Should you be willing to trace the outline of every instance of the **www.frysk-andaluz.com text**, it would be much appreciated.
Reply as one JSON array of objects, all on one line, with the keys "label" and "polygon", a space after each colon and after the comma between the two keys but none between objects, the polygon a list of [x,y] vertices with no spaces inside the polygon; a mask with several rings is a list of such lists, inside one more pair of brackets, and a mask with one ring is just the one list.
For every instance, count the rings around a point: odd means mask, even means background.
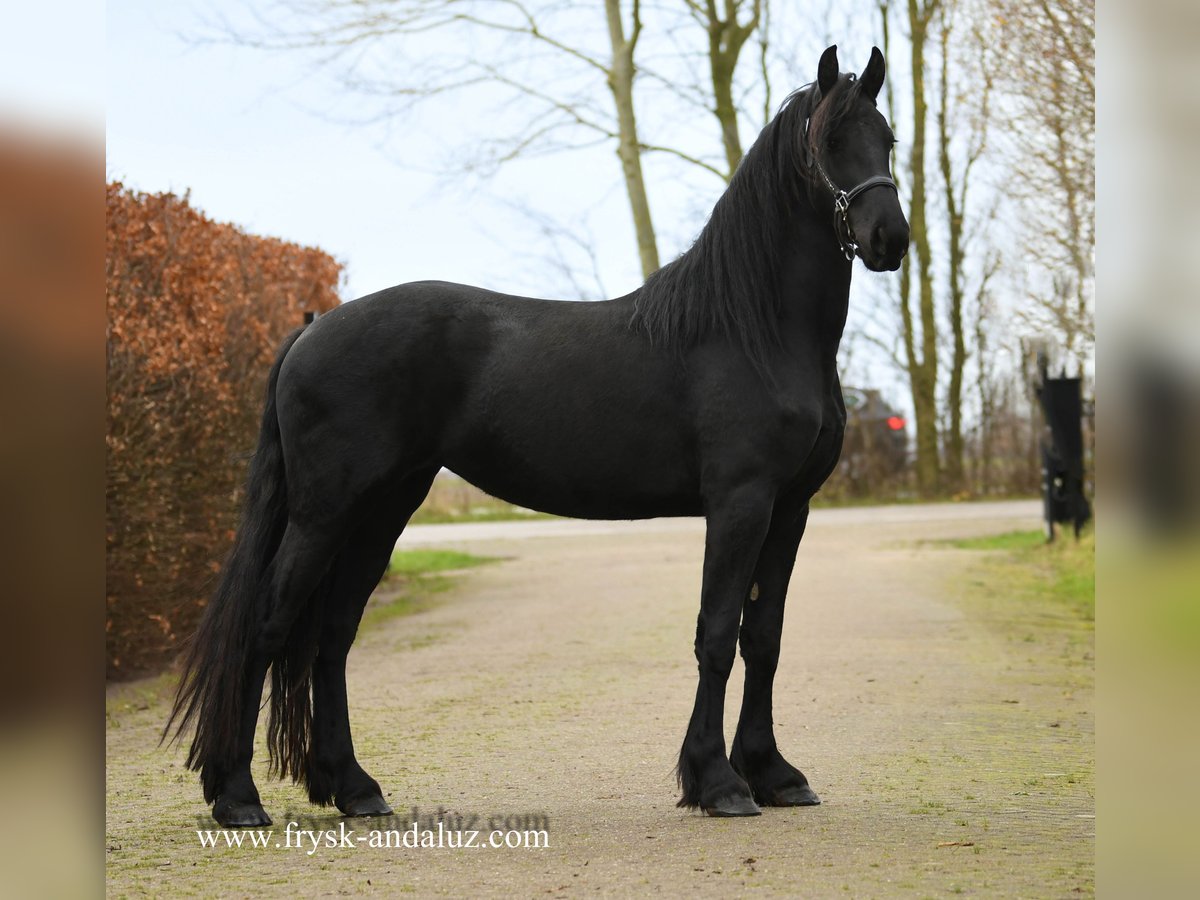
[{"label": "www.frysk-andaluz.com text", "polygon": [[491,816],[449,814],[439,807],[438,814],[422,817],[415,808],[408,818],[393,817],[377,820],[376,827],[361,831],[339,822],[336,828],[317,828],[317,821],[290,820],[284,829],[197,829],[197,836],[203,848],[232,848],[300,850],[311,856],[320,850],[334,851],[364,847],[382,849],[543,849],[549,848],[548,818],[542,814]]}]

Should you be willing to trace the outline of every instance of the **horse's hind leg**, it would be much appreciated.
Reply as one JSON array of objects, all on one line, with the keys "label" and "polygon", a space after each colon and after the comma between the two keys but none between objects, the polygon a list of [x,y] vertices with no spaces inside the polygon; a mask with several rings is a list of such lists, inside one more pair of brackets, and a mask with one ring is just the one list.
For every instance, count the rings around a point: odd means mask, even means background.
[{"label": "horse's hind leg", "polygon": [[205,784],[206,793],[210,792],[214,795],[212,816],[220,825],[228,827],[249,827],[273,824],[261,804],[260,796],[251,773],[253,742],[262,697],[263,685],[270,662],[257,653],[248,661],[244,685],[241,695],[241,717],[237,725],[237,753],[230,771],[205,771],[202,777],[212,779],[212,785]]},{"label": "horse's hind leg", "polygon": [[391,812],[376,781],[361,768],[355,757],[349,723],[345,673],[347,656],[356,634],[366,601],[386,570],[398,531],[390,528],[357,529],[335,561],[330,576],[330,589],[325,601],[317,655],[313,669],[313,712],[312,753],[308,777],[309,800],[322,806],[334,801],[345,815],[387,815]]},{"label": "horse's hind leg", "polygon": [[308,785],[310,801],[323,805],[333,802],[342,813],[349,816],[391,815],[391,811],[377,782],[361,768],[354,753],[347,701],[346,662],[367,602],[386,570],[398,536],[430,487],[434,472],[411,476],[396,495],[385,497],[374,512],[354,530],[332,566],[313,678],[313,714],[312,751]]},{"label": "horse's hind leg", "polygon": [[785,600],[797,550],[808,516],[808,506],[785,502],[782,497],[777,506],[756,567],[750,600],[745,604],[740,635],[741,652],[745,663],[745,684],[742,707],[730,757],[733,769],[747,781],[757,802],[767,806],[817,805],[820,801],[801,772],[785,760],[776,746],[772,718],[772,687],[779,657]]},{"label": "horse's hind leg", "polygon": [[337,546],[338,538],[333,529],[302,528],[290,521],[269,569],[269,608],[272,613],[247,664],[237,736],[237,751],[230,771],[213,773],[213,817],[224,826],[246,826],[269,825],[271,821],[264,810],[251,773],[254,740],[266,672],[281,650],[295,617],[321,580]]}]

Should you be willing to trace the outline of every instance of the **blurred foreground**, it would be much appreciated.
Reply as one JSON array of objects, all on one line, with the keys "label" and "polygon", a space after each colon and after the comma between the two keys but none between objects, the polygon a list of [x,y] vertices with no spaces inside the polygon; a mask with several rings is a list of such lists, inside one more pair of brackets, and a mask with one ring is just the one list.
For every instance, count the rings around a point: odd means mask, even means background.
[{"label": "blurred foreground", "polygon": [[1110,895],[1193,896],[1200,882],[1196,810],[1200,803],[1200,776],[1194,764],[1200,752],[1200,721],[1194,713],[1200,666],[1200,276],[1196,261],[1200,246],[1200,190],[1194,177],[1177,178],[1196,167],[1195,147],[1200,138],[1200,59],[1194,49],[1200,29],[1200,6],[1176,0],[1146,4],[1107,3],[1103,16],[1100,125],[1105,152],[1098,156],[1101,182],[1098,327],[1103,345],[1097,375],[1097,396],[1105,398],[1098,424],[1098,610],[1100,815],[1097,852],[1100,883]]}]

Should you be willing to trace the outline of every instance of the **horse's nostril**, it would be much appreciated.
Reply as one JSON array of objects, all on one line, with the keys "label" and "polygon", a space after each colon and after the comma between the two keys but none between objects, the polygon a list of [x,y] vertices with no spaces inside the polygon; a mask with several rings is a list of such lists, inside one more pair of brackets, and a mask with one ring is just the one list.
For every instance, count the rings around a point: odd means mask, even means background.
[{"label": "horse's nostril", "polygon": [[871,246],[876,255],[880,256],[885,253],[887,240],[883,225],[878,225],[873,230],[871,236]]}]

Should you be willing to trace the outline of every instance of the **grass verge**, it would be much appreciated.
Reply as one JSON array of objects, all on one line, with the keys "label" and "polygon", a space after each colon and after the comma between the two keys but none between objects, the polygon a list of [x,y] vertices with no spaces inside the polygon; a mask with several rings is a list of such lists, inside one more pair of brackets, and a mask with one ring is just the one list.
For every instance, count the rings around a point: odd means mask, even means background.
[{"label": "grass verge", "polygon": [[478,556],[458,551],[421,549],[394,551],[387,571],[368,604],[362,619],[362,628],[369,628],[394,618],[428,609],[436,602],[436,596],[450,588],[454,582],[453,573],[496,561],[495,557]]},{"label": "grass verge", "polygon": [[1089,623],[1095,620],[1095,533],[1088,529],[1077,542],[1071,535],[1061,535],[1052,543],[1047,543],[1041,531],[1020,531],[985,537],[955,540],[950,544],[963,549],[997,551],[995,558],[988,561],[990,579],[1014,599],[1028,606],[1043,605],[1050,612],[1058,612]]}]

